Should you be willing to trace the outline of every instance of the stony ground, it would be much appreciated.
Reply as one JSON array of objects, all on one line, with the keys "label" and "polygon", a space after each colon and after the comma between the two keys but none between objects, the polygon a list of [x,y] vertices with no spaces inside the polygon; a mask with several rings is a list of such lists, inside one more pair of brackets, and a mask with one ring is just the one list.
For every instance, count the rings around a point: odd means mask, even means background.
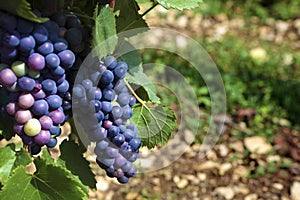
[{"label": "stony ground", "polygon": [[[105,176],[102,170],[98,168],[93,161],[93,155],[87,156],[91,161],[98,182],[96,191],[90,191],[90,200],[99,199],[104,200],[117,199],[124,199],[128,200],[139,199],[206,200],[221,199],[268,200],[300,200],[300,158],[299,145],[300,131],[283,127],[276,131],[280,135],[273,144],[258,136],[246,137],[242,140],[232,136],[232,129],[245,129],[245,123],[231,124],[220,141],[204,159],[200,159],[200,144],[193,144],[180,159],[163,169],[152,173],[140,174],[127,185],[121,185]],[[261,39],[279,44],[288,40],[293,50],[300,50],[300,19],[296,19],[285,21],[270,19],[263,23],[253,16],[248,23],[241,19],[230,19],[221,14],[214,17],[203,17],[200,13],[188,12],[181,16],[175,11],[168,11],[168,15],[164,9],[158,7],[146,17],[149,25],[174,28],[191,36],[208,39],[212,41],[219,40],[226,34],[254,38],[258,37]],[[265,52],[258,48],[253,51],[253,56],[263,56]]]}]

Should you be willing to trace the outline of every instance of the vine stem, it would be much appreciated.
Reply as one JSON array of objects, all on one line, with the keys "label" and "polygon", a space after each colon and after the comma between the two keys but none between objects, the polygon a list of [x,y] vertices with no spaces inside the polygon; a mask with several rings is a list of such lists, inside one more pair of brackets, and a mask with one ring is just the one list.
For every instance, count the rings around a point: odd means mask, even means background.
[{"label": "vine stem", "polygon": [[128,82],[128,81],[124,79],[124,81],[126,85],[135,98],[144,106],[146,106],[146,102],[141,99],[135,92],[131,86]]},{"label": "vine stem", "polygon": [[144,12],[141,16],[142,18],[144,16],[153,9],[160,3],[157,2],[154,4]]}]

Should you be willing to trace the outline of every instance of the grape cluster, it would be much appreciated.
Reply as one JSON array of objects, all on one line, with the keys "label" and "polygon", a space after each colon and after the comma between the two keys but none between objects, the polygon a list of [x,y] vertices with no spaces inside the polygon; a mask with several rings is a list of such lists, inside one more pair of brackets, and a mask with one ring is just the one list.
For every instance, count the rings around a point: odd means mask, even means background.
[{"label": "grape cluster", "polygon": [[84,38],[88,38],[88,30],[83,26],[75,15],[69,15],[59,12],[50,16],[50,20],[44,23],[35,23],[0,11],[0,79],[1,89],[9,98],[8,102],[3,106],[6,113],[15,118],[14,131],[21,137],[24,144],[28,146],[31,154],[38,154],[44,145],[50,148],[56,146],[57,142],[56,137],[61,134],[60,126],[71,116],[71,95],[69,91],[70,85],[66,76],[76,62],[76,58],[84,55],[87,48]]},{"label": "grape cluster", "polygon": [[116,177],[120,183],[127,183],[131,177],[135,175],[136,171],[132,163],[139,158],[139,149],[141,145],[141,140],[137,137],[138,131],[135,125],[130,120],[133,114],[132,107],[136,102],[136,98],[129,93],[124,81],[128,68],[127,64],[121,61],[117,62],[116,58],[112,56],[107,56],[103,62],[96,59],[93,63],[93,67],[85,67],[81,73],[77,75],[77,79],[73,88],[73,110],[78,111],[77,120],[81,124],[89,138],[89,140],[96,143],[94,152],[97,156],[97,162],[100,167],[104,169],[109,177]]}]

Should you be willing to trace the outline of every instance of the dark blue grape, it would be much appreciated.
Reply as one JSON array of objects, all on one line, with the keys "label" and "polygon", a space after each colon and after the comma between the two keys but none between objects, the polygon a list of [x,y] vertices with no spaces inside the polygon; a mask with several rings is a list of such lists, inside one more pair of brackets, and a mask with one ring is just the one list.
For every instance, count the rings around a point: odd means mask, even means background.
[{"label": "dark blue grape", "polygon": [[56,67],[56,68],[51,70],[51,72],[53,75],[54,76],[61,76],[65,74],[65,69],[60,66]]},{"label": "dark blue grape", "polygon": [[118,94],[122,93],[126,87],[125,84],[126,83],[122,80],[120,80],[115,84],[114,89],[117,94]]},{"label": "dark blue grape", "polygon": [[60,59],[59,58],[56,54],[52,53],[49,54],[45,57],[46,63],[49,68],[54,69],[58,67],[60,63]]},{"label": "dark blue grape", "polygon": [[113,106],[112,109],[112,115],[114,119],[117,119],[122,117],[123,113],[123,111],[121,107],[119,106]]},{"label": "dark blue grape", "polygon": [[29,52],[35,47],[36,43],[34,39],[31,35],[27,35],[27,36],[22,37],[20,41],[19,47],[20,51],[25,52]]},{"label": "dark blue grape", "polygon": [[129,141],[135,136],[133,131],[129,129],[128,129],[123,133],[125,137],[126,142],[127,141]]},{"label": "dark blue grape", "polygon": [[80,98],[85,97],[85,90],[83,86],[79,85],[75,85],[73,88],[72,92],[73,94],[73,99],[74,97],[76,98]]},{"label": "dark blue grape", "polygon": [[54,45],[55,52],[60,52],[66,50],[68,47],[68,43],[65,39],[61,38],[55,42]]},{"label": "dark blue grape", "polygon": [[136,103],[136,98],[134,96],[130,96],[129,106],[133,107]]},{"label": "dark blue grape", "polygon": [[20,40],[19,36],[15,35],[16,34],[5,33],[3,36],[3,41],[4,45],[5,45],[9,47],[17,47],[19,45],[20,41]]},{"label": "dark blue grape", "polygon": [[130,98],[129,94],[127,93],[123,93],[125,92],[121,93],[120,93],[117,98],[117,102],[122,106],[124,106],[128,104],[129,104]]},{"label": "dark blue grape", "polygon": [[67,92],[69,88],[69,84],[67,80],[65,80],[60,84],[58,85],[57,90],[59,93],[63,93]]},{"label": "dark blue grape", "polygon": [[37,52],[45,56],[53,52],[54,51],[54,47],[52,43],[50,42],[44,42],[44,43],[40,45],[37,49]]},{"label": "dark blue grape", "polygon": [[97,159],[97,160],[101,162],[105,165],[107,166],[111,166],[114,165],[115,161],[115,159],[113,158],[105,158],[101,156],[103,155],[99,156],[98,154]]},{"label": "dark blue grape", "polygon": [[68,101],[63,101],[63,102],[62,106],[64,111],[70,110],[72,106],[70,102]]},{"label": "dark blue grape", "polygon": [[122,125],[123,121],[120,117],[118,120],[117,118],[114,122],[114,124],[118,126]]},{"label": "dark blue grape", "polygon": [[79,27],[81,23],[80,24],[80,20],[76,17],[78,16],[72,14],[68,15],[67,16],[66,23],[65,27],[69,29],[72,28]]},{"label": "dark blue grape", "polygon": [[56,41],[58,38],[59,26],[53,21],[50,20],[48,21],[44,23],[43,22],[43,26],[47,29],[48,33],[48,37],[50,41]]},{"label": "dark blue grape", "polygon": [[102,121],[104,119],[104,115],[103,112],[99,111],[96,113],[95,114],[96,119],[97,117],[98,122]]},{"label": "dark blue grape", "polygon": [[1,56],[3,56],[0,58],[5,59],[11,60],[13,61],[16,57],[18,52],[17,51],[14,47],[10,48],[11,47],[5,47],[7,48],[2,48],[0,54],[1,52]]},{"label": "dark blue grape", "polygon": [[94,73],[90,74],[90,79],[92,82],[92,83],[96,85],[98,82],[101,74],[99,73],[101,72],[95,71],[97,72],[92,72]]},{"label": "dark blue grape", "polygon": [[51,126],[51,128],[49,130],[50,134],[56,136],[60,136],[61,132],[61,130],[59,126]]},{"label": "dark blue grape", "polygon": [[18,84],[19,88],[23,91],[29,92],[33,90],[35,85],[35,80],[31,78],[24,76],[18,79]]},{"label": "dark blue grape", "polygon": [[132,154],[128,159],[128,161],[132,163],[136,161],[138,157],[136,153]]},{"label": "dark blue grape", "polygon": [[80,29],[78,28],[70,28],[70,30],[69,28],[65,34],[65,37],[68,42],[72,45],[79,45],[81,42],[83,38],[82,37],[82,33]]},{"label": "dark blue grape", "polygon": [[62,106],[62,100],[60,96],[56,95],[51,95],[47,97],[46,100],[48,104],[50,109],[53,110],[57,109]]},{"label": "dark blue grape", "polygon": [[43,100],[39,100],[35,101],[31,109],[32,113],[37,116],[47,115],[49,112],[49,107],[48,103],[45,100],[41,99]]},{"label": "dark blue grape", "polygon": [[61,27],[65,26],[66,21],[67,17],[66,14],[65,14],[61,12],[57,12],[53,14],[52,13],[51,19],[55,22]]},{"label": "dark blue grape", "polygon": [[102,106],[100,101],[96,100],[92,100],[90,101],[88,107],[89,105],[89,110],[92,112],[97,112],[95,113],[99,112]]},{"label": "dark blue grape", "polygon": [[61,66],[65,68],[69,68],[74,64],[75,60],[75,56],[72,51],[68,50],[63,50],[65,51],[62,51],[58,53],[58,57],[59,57],[61,62]]},{"label": "dark blue grape", "polygon": [[102,74],[100,79],[100,83],[108,85],[109,84],[114,80],[114,76],[112,72],[108,70],[105,70]]},{"label": "dark blue grape", "polygon": [[113,89],[104,89],[102,92],[102,99],[106,101],[112,101],[114,100],[116,95]]},{"label": "dark blue grape", "polygon": [[91,141],[95,142],[99,142],[101,140],[105,139],[107,136],[107,131],[106,129],[102,127],[98,127],[98,128],[92,131],[90,135],[91,135],[93,140]]},{"label": "dark blue grape", "polygon": [[104,63],[107,67],[107,68],[112,70],[113,69],[117,66],[118,63],[117,62],[115,57],[111,56],[107,56],[104,61]]},{"label": "dark blue grape", "polygon": [[121,167],[121,168],[123,171],[124,172],[130,172],[132,170],[133,166],[130,162],[127,162],[126,164]]},{"label": "dark blue grape", "polygon": [[32,154],[30,155],[35,155],[39,154],[41,150],[41,146],[37,144],[33,144],[35,145],[29,147],[29,152]]},{"label": "dark blue grape", "polygon": [[117,126],[111,126],[108,130],[108,136],[111,138],[113,138],[118,135],[120,130],[119,129]]},{"label": "dark blue grape", "polygon": [[115,145],[120,146],[124,143],[125,139],[124,135],[120,134],[116,136],[115,136],[112,141]]},{"label": "dark blue grape", "polygon": [[117,66],[113,71],[116,79],[123,79],[125,76],[127,72],[128,68],[127,64],[124,62],[119,62]]},{"label": "dark blue grape", "polygon": [[127,163],[126,158],[125,158],[120,154],[115,158],[114,167],[116,168],[120,168]]},{"label": "dark blue grape", "polygon": [[102,97],[102,93],[100,89],[96,87],[94,87],[89,90],[88,91],[87,95],[89,99],[91,99],[100,100]]},{"label": "dark blue grape", "polygon": [[49,142],[45,145],[49,148],[52,148],[56,146],[57,144],[57,139],[55,138],[50,138]]},{"label": "dark blue grape", "polygon": [[56,84],[55,81],[54,81],[50,79],[45,79],[47,80],[42,81],[42,87],[44,91],[46,94],[50,94],[54,91],[57,90]]},{"label": "dark blue grape", "polygon": [[116,158],[119,154],[119,153],[118,149],[110,147],[107,147],[105,150],[105,155],[109,158]]},{"label": "dark blue grape", "polygon": [[27,20],[20,18],[17,21],[17,31],[21,33],[26,34],[31,33],[33,31],[34,25],[33,23]]},{"label": "dark blue grape", "polygon": [[122,184],[125,184],[129,182],[129,178],[125,176],[124,176],[117,178],[118,182]]},{"label": "dark blue grape", "polygon": [[34,29],[32,33],[33,37],[34,37],[37,43],[42,43],[46,41],[47,41],[48,37],[48,32],[47,30],[43,25],[39,24],[35,24]]},{"label": "dark blue grape", "polygon": [[126,120],[131,118],[133,114],[133,112],[130,106],[127,105],[122,108],[123,110],[122,120],[123,119],[125,119]]},{"label": "dark blue grape", "polygon": [[102,111],[105,113],[110,113],[112,111],[112,107],[111,103],[107,101],[103,101],[102,104]]},{"label": "dark blue grape", "polygon": [[139,149],[141,145],[141,142],[139,138],[132,138],[128,143],[131,147],[133,151],[135,151]]},{"label": "dark blue grape", "polygon": [[66,74],[62,74],[64,75],[55,76],[54,79],[56,81],[57,85],[59,85],[65,81],[66,79]]},{"label": "dark blue grape", "polygon": [[82,81],[82,84],[84,88],[88,91],[89,90],[93,87],[93,84],[91,80],[87,79],[86,79]]}]

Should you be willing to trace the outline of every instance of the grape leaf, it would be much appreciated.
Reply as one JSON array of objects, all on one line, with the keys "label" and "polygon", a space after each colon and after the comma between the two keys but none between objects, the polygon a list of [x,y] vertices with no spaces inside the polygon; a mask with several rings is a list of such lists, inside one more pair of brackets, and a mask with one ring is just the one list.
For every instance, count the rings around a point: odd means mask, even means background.
[{"label": "grape leaf", "polygon": [[113,10],[108,7],[103,7],[100,12],[100,15],[98,12],[98,6],[96,6],[94,13],[95,26],[94,27],[93,32],[92,47],[96,54],[99,58],[102,58],[107,55],[112,53],[114,51],[117,44],[116,26],[115,17],[113,11]]},{"label": "grape leaf", "polygon": [[95,188],[96,186],[96,181],[94,177],[95,176],[92,172],[89,166],[90,163],[83,157],[82,152],[78,144],[77,144],[72,140],[67,141],[65,140],[60,146],[61,154],[60,158],[65,161],[66,166],[74,175],[78,175],[83,184],[90,186],[91,188]]},{"label": "grape leaf", "polygon": [[21,150],[16,152],[16,159],[14,163],[13,169],[14,169],[20,166],[25,166],[31,163],[32,161],[31,157],[30,157],[29,153],[28,153],[22,148]]},{"label": "grape leaf", "polygon": [[[120,33],[129,30],[141,28],[146,28],[142,31],[145,31],[149,29],[147,24],[140,14],[138,13],[139,9],[139,7],[135,0],[127,0],[125,1],[116,1],[115,10],[115,11],[119,11],[119,15],[116,18],[117,32]],[[126,37],[129,37],[134,35],[141,31],[142,29],[141,29],[133,31],[127,32],[123,35]]]},{"label": "grape leaf", "polygon": [[25,166],[32,162],[31,158],[28,153],[25,152],[23,148],[19,151],[15,152],[14,148],[15,150],[14,144],[13,144],[8,145],[8,146],[0,148],[0,182],[5,183],[7,180],[12,171],[16,168],[20,166]]},{"label": "grape leaf", "polygon": [[142,67],[141,66],[130,69],[126,76],[126,80],[130,83],[132,83],[143,87],[147,93],[148,97],[150,101],[155,103],[159,103],[160,101],[159,97],[157,97],[156,92],[156,87],[147,76],[143,71]]},{"label": "grape leaf", "polygon": [[46,164],[46,161],[41,160],[36,163],[37,171],[33,174],[28,174],[24,172],[24,167],[18,167],[14,172],[2,189],[0,193],[0,199],[18,199],[22,200],[29,199],[41,200],[48,199],[52,200],[69,199],[84,199],[88,197],[88,191],[87,187],[82,185],[77,177],[71,174],[71,172],[61,167],[50,164]]},{"label": "grape leaf", "polygon": [[175,8],[179,10],[188,9],[190,9],[195,8],[199,6],[199,3],[203,2],[203,0],[191,0],[187,1],[177,0],[157,0],[158,3],[164,7],[168,9],[171,8]]},{"label": "grape leaf", "polygon": [[15,151],[9,146],[5,146],[7,147],[0,148],[0,182],[3,183],[7,181],[7,179],[9,176],[16,160]]},{"label": "grape leaf", "polygon": [[116,50],[120,56],[123,61],[126,62],[130,70],[131,69],[135,67],[139,66],[142,64],[142,60],[141,56],[137,50],[128,42],[127,41],[123,41],[117,46]]},{"label": "grape leaf", "polygon": [[138,128],[139,132],[138,136],[141,140],[143,146],[147,146],[149,149],[154,147],[158,145],[162,145],[166,144],[169,140],[176,127],[176,118],[175,114],[172,110],[167,107],[156,104],[139,104],[133,108],[134,114],[132,120]]},{"label": "grape leaf", "polygon": [[4,0],[0,0],[0,8],[11,13],[19,16],[28,20],[40,23],[44,22],[48,20],[48,18],[40,18],[35,15],[31,10],[30,3],[29,3],[25,0],[8,0],[10,1]]}]

